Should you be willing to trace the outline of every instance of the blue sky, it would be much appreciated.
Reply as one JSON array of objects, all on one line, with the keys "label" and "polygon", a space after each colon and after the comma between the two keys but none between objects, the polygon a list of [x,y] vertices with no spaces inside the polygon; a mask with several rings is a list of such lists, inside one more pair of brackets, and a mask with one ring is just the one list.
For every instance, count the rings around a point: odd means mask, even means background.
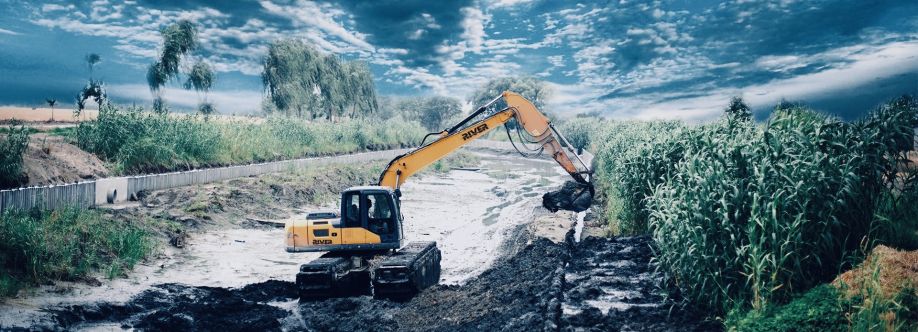
[{"label": "blue sky", "polygon": [[[445,95],[463,98],[492,77],[530,75],[547,81],[554,93],[547,108],[562,115],[597,110],[612,118],[672,118],[701,121],[717,116],[732,95],[742,95],[758,112],[765,112],[782,99],[807,102],[810,106],[848,118],[856,117],[888,98],[918,91],[918,1],[796,0],[760,1],[604,1],[590,2],[523,0],[475,1],[172,1],[168,0],[36,2],[0,0],[0,104],[36,105],[48,96],[69,102],[89,76],[82,56],[93,51],[104,58],[94,75],[105,80],[109,95],[119,102],[145,104],[151,100],[144,78],[146,66],[154,60],[160,40],[157,29],[182,18],[191,20],[199,25],[202,48],[197,56],[205,58],[217,69],[217,83],[211,96],[221,113],[246,113],[258,110],[262,97],[260,63],[270,42],[280,38],[301,38],[320,50],[370,62],[380,93],[398,95]],[[196,101],[195,94],[174,86],[166,91],[166,98],[177,107],[192,107]]]}]

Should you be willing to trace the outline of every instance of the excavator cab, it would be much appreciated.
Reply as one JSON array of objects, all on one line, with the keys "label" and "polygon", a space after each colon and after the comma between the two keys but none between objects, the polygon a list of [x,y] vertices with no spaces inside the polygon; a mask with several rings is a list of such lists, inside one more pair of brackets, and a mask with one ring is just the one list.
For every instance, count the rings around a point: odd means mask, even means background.
[{"label": "excavator cab", "polygon": [[379,186],[363,186],[349,188],[342,192],[340,218],[333,215],[322,219],[314,218],[295,219],[286,224],[287,252],[346,251],[379,251],[401,248],[403,239],[402,218],[398,199],[393,189]]},{"label": "excavator cab", "polygon": [[[348,189],[342,194],[341,217],[342,228],[359,228],[367,230],[371,235],[379,236],[379,243],[399,243],[402,237],[402,219],[397,198],[392,190],[384,187],[373,186],[371,187],[357,187]],[[363,242],[369,242],[376,239],[371,236],[363,238]],[[345,243],[352,241],[360,241],[360,239],[347,239]]]}]

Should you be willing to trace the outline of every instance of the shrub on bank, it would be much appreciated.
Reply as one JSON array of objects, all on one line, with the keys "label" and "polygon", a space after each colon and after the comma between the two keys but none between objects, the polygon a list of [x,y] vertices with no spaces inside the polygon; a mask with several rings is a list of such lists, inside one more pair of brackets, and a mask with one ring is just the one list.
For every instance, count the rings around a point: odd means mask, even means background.
[{"label": "shrub on bank", "polygon": [[91,210],[64,209],[52,211],[7,211],[0,215],[0,256],[0,297],[11,296],[24,286],[55,280],[77,280],[89,277],[97,271],[109,277],[121,275],[151,252],[153,243],[147,232],[133,224],[104,219],[99,212]]},{"label": "shrub on bank", "polygon": [[77,144],[82,148],[114,164],[116,171],[125,174],[133,174],[188,169],[200,167],[251,163],[304,157],[413,146],[419,143],[425,132],[421,126],[415,122],[394,118],[383,121],[362,118],[344,120],[337,122],[318,121],[314,122],[282,117],[274,117],[259,121],[232,120],[228,121],[207,121],[199,116],[155,114],[135,109],[123,110],[113,106],[103,106],[96,120],[81,123],[76,132]]},{"label": "shrub on bank", "polygon": [[684,300],[719,315],[736,308],[760,310],[774,304],[786,303],[790,298],[826,281],[858,261],[862,249],[881,242],[909,248],[916,245],[918,193],[915,169],[902,166],[913,143],[914,128],[918,126],[918,108],[912,99],[904,97],[874,111],[862,121],[846,122],[793,105],[784,105],[765,123],[758,126],[747,119],[728,116],[714,123],[689,127],[678,122],[603,122],[602,129],[590,137],[597,158],[595,179],[604,199],[604,215],[618,233],[653,233],[660,268]]},{"label": "shrub on bank", "polygon": [[6,188],[20,186],[24,181],[22,173],[23,154],[27,148],[29,141],[30,128],[22,127],[17,128],[11,126],[6,131],[6,138],[0,138],[0,188]]},{"label": "shrub on bank", "polygon": [[875,228],[888,222],[901,223],[905,220],[885,221],[877,218],[884,195],[899,195],[897,166],[911,147],[913,128],[918,126],[918,109],[912,101],[897,101],[876,111],[862,121],[848,123],[798,107],[778,109],[766,124],[758,127],[749,122],[730,119],[692,129],[679,139],[684,150],[682,158],[673,171],[648,199],[649,222],[658,246],[658,258],[662,268],[687,299],[706,308],[724,312],[735,306],[759,309],[772,302],[782,303],[794,295],[832,278],[854,261],[862,246],[876,240]]}]

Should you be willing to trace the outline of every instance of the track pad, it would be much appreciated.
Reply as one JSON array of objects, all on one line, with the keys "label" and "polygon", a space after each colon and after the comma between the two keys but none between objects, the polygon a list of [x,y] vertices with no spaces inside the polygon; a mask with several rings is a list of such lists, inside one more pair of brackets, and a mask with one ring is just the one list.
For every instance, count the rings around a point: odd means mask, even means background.
[{"label": "track pad", "polygon": [[592,203],[594,192],[594,187],[590,184],[585,184],[567,180],[559,190],[549,192],[543,195],[543,207],[554,213],[559,210],[565,210],[577,212],[582,212],[589,208]]}]

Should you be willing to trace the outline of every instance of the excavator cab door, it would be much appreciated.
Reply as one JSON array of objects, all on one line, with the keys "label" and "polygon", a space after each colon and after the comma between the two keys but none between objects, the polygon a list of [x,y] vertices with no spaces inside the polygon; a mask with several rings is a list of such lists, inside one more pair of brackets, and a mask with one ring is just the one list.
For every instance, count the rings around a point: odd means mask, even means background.
[{"label": "excavator cab door", "polygon": [[364,201],[366,208],[366,226],[369,231],[379,236],[382,243],[386,243],[397,242],[400,237],[400,231],[398,220],[399,213],[397,206],[392,198],[392,194],[384,191],[364,193]]},{"label": "excavator cab door", "polygon": [[361,193],[357,191],[345,193],[342,200],[341,227],[341,244],[366,244],[365,234],[366,216],[366,207],[362,207]]}]

